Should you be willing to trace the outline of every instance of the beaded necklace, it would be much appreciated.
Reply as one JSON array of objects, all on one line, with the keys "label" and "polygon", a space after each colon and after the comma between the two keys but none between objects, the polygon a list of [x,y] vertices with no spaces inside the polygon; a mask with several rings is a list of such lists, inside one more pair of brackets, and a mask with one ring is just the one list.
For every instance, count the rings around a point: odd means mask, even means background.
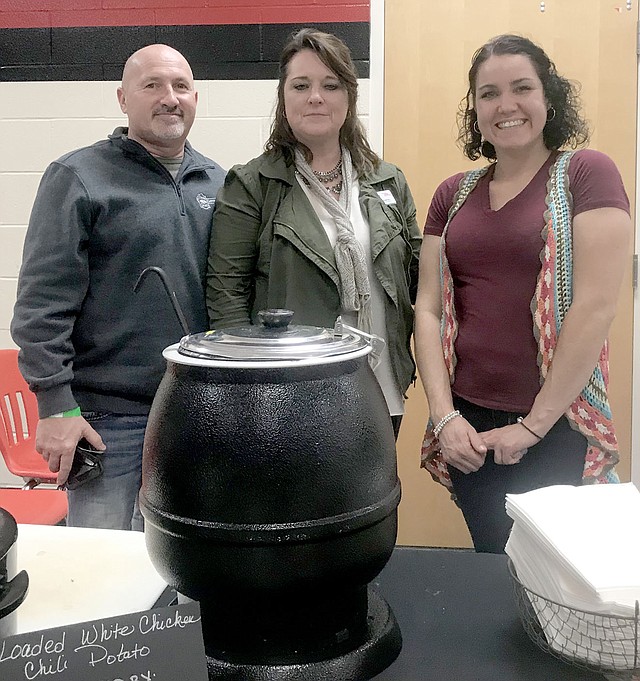
[{"label": "beaded necklace", "polygon": [[342,173],[342,157],[338,161],[338,162],[334,168],[328,171],[318,171],[312,170],[313,173],[318,179],[321,183],[326,184],[338,178]]},{"label": "beaded necklace", "polygon": [[[328,171],[312,171],[314,175],[327,191],[336,195],[339,197],[343,187],[342,170],[342,159],[341,156],[335,167]],[[325,186],[337,179],[340,178],[339,182],[332,186]],[[303,177],[305,184],[309,185],[308,181]]]}]

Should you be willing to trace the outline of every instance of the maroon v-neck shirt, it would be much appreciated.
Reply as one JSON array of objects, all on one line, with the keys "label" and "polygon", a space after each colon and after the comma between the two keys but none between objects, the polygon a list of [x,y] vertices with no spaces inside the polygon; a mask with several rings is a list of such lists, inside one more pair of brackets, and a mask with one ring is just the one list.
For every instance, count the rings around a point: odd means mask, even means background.
[{"label": "maroon v-neck shirt", "polygon": [[[546,189],[550,168],[557,155],[553,152],[528,185],[515,197],[497,211],[490,209],[489,184],[493,175],[493,166],[482,178],[453,219],[447,231],[447,256],[454,282],[455,306],[459,327],[455,348],[457,360],[453,393],[483,407],[525,413],[529,411],[540,386],[536,341],[534,337],[531,303],[541,265]],[[569,165],[570,190],[573,198],[573,215],[600,207],[615,207],[629,212],[629,204],[618,169],[606,155],[592,150],[583,150],[575,153]],[[437,188],[428,213],[424,234],[440,236],[462,175],[458,173],[445,181]]]}]

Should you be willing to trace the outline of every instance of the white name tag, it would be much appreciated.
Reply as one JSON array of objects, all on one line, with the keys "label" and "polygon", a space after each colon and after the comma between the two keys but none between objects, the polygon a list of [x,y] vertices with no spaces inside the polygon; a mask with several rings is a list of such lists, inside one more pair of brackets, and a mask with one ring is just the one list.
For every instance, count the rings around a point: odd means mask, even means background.
[{"label": "white name tag", "polygon": [[386,205],[395,205],[396,201],[391,191],[392,190],[384,190],[376,192],[381,199]]}]

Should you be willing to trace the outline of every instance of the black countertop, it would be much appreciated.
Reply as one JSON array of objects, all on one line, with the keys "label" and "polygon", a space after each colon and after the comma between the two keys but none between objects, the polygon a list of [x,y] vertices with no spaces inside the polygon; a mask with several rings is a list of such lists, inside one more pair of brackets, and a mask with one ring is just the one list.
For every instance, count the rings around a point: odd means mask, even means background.
[{"label": "black countertop", "polygon": [[399,657],[388,669],[375,677],[376,681],[602,681],[605,676],[569,665],[540,650],[527,636],[518,617],[512,583],[509,576],[506,555],[478,554],[471,551],[397,547],[389,562],[374,584],[391,606],[402,630],[403,647]]}]

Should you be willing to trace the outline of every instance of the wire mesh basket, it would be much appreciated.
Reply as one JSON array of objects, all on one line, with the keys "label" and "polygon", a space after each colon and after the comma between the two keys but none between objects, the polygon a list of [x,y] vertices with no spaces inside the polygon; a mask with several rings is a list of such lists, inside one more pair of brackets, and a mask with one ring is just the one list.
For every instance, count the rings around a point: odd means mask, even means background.
[{"label": "wire mesh basket", "polygon": [[514,589],[518,611],[524,628],[530,639],[544,651],[572,665],[600,673],[612,681],[640,681],[640,648],[638,639],[640,618],[640,605],[636,600],[635,615],[629,617],[606,615],[575,609],[548,599],[528,589],[519,580],[513,563],[509,558],[508,565]]}]

